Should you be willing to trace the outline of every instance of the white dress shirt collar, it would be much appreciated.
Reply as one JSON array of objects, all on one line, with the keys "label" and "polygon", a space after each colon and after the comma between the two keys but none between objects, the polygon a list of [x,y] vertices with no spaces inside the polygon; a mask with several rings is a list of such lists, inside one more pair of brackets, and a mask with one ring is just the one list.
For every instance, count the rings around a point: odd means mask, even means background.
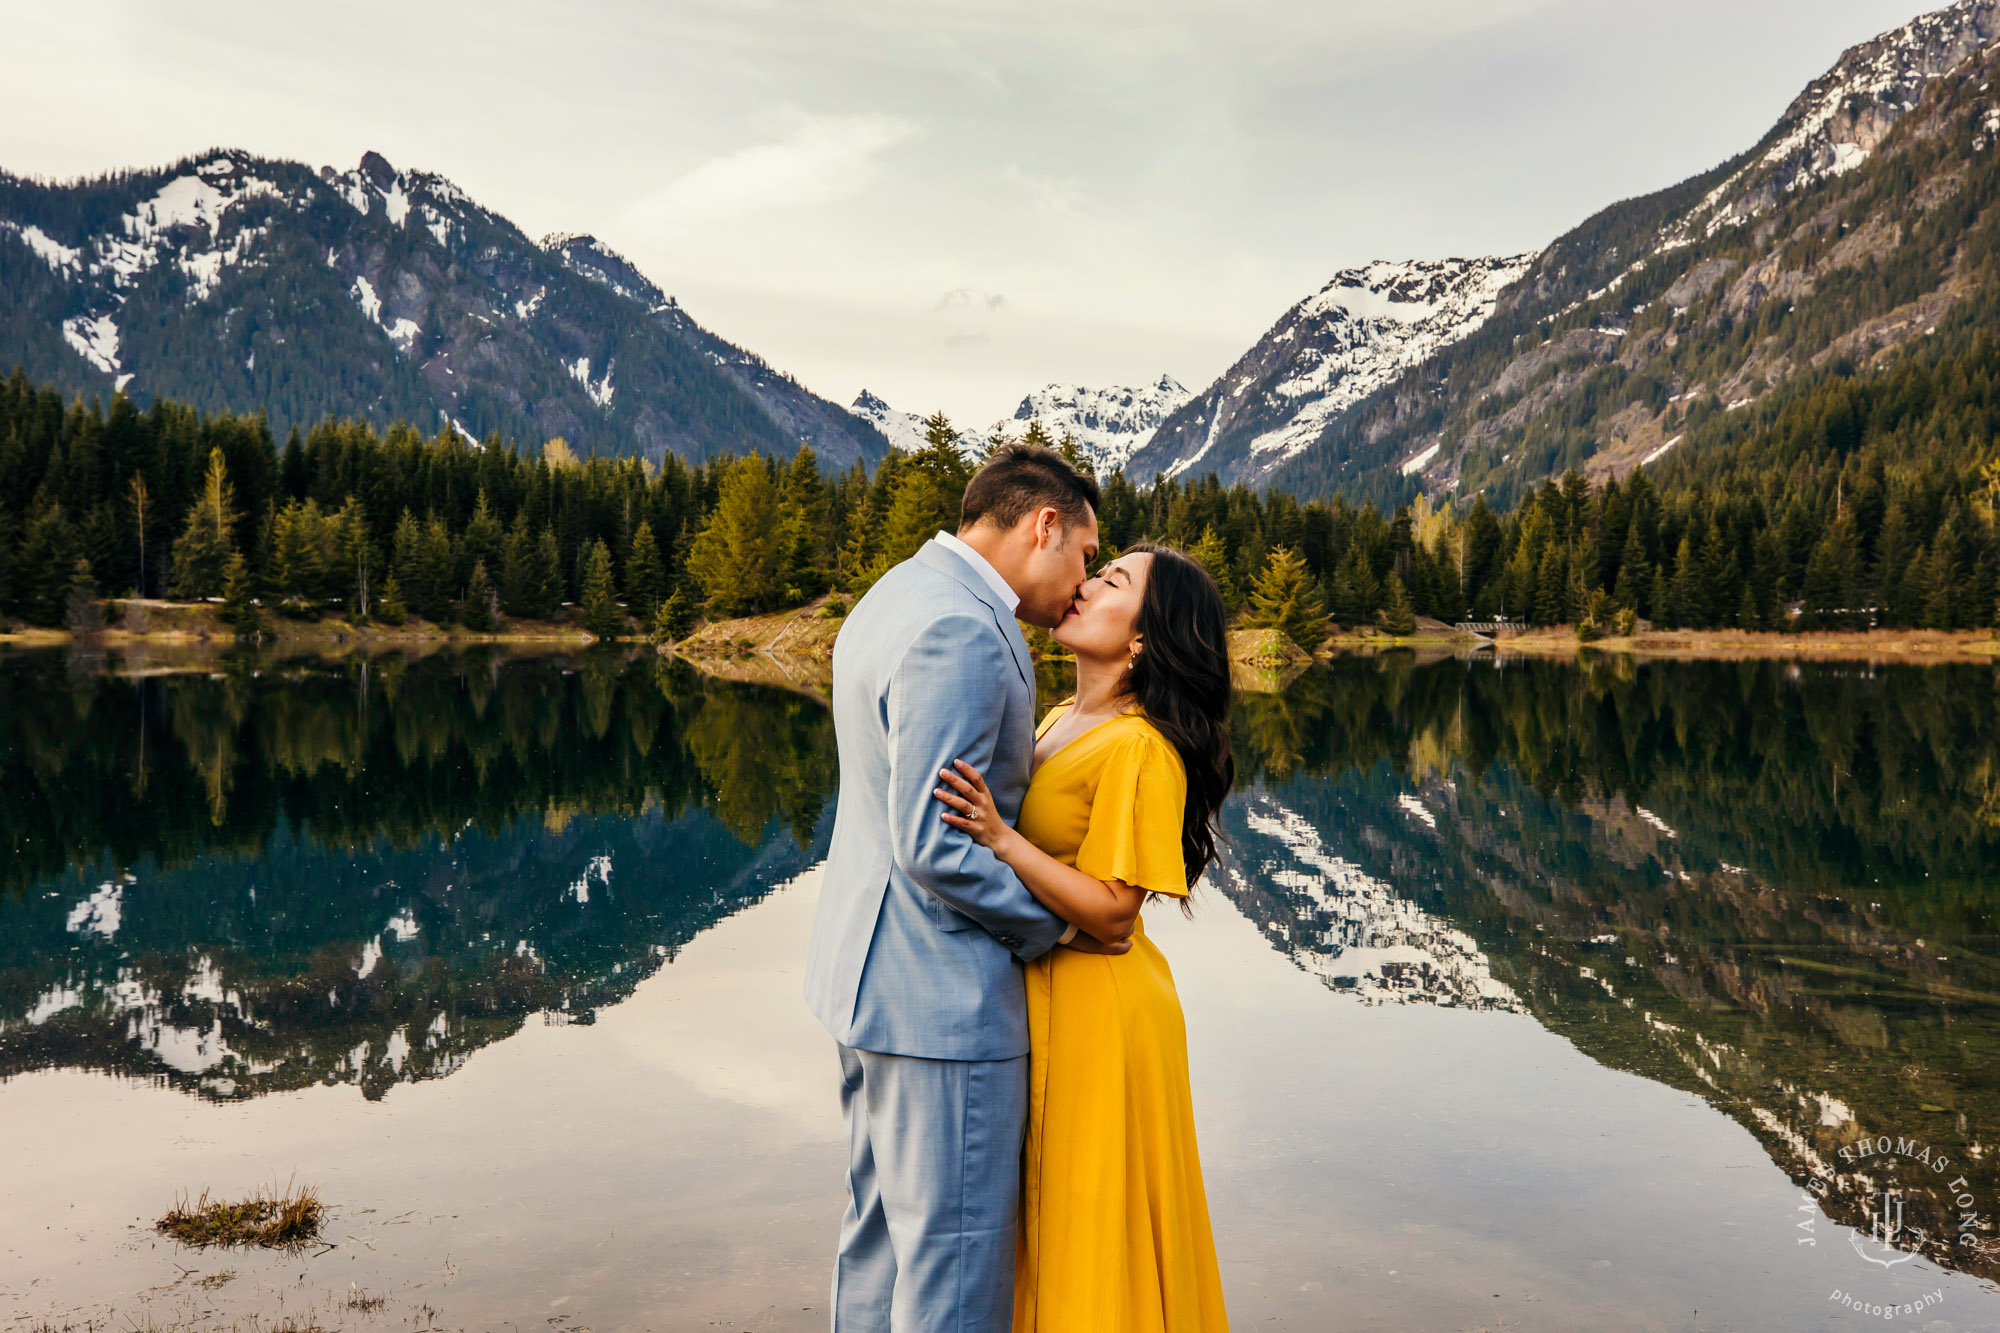
[{"label": "white dress shirt collar", "polygon": [[1018,612],[1020,599],[1011,586],[981,553],[952,533],[939,531],[935,538],[948,549],[966,561],[1012,612]]}]

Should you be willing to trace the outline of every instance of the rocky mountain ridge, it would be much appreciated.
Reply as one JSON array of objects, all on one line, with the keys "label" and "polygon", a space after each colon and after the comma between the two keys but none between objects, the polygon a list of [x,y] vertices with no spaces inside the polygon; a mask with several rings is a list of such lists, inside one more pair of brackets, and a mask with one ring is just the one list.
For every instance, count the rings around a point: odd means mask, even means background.
[{"label": "rocky mountain ridge", "polygon": [[1824,376],[1882,364],[1920,338],[1961,339],[1993,332],[1992,303],[1966,300],[1991,280],[1989,206],[2000,196],[1992,146],[2000,134],[2000,100],[1992,91],[2000,0],[1962,0],[1850,49],[1804,91],[1753,149],[1694,179],[1605,209],[1550,245],[1495,301],[1491,317],[1331,419],[1311,446],[1268,474],[1267,484],[1304,495],[1335,494],[1395,505],[1423,490],[1435,496],[1485,491],[1501,505],[1572,465],[1600,478],[1641,466],[1690,467],[1689,459],[1770,422],[1786,401]]},{"label": "rocky mountain ridge", "polygon": [[579,453],[703,458],[753,449],[789,456],[805,439],[837,466],[878,458],[888,445],[874,428],[703,328],[627,261],[587,235],[554,235],[538,245],[438,174],[398,170],[373,151],[346,172],[215,149],[167,167],[60,184],[0,177],[0,358],[73,392],[174,396],[209,410],[262,405],[279,432],[336,414],[435,423],[476,439],[493,434],[533,446],[560,435]]},{"label": "rocky mountain ridge", "polygon": [[1131,453],[1126,468],[1137,479],[1215,471],[1227,482],[1263,482],[1275,469],[1312,446],[1327,423],[1410,367],[1477,329],[1492,314],[1499,292],[1523,274],[1536,256],[1375,263],[1338,273],[1318,292],[1295,305],[1214,383],[1173,412],[1144,445]]}]

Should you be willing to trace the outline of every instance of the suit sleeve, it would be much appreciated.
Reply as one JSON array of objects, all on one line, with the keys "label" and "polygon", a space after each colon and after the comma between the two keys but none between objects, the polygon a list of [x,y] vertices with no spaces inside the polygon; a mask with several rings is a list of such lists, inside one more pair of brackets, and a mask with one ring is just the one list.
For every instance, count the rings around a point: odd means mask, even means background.
[{"label": "suit sleeve", "polygon": [[1066,925],[1034,898],[1008,867],[968,835],[940,818],[945,808],[933,796],[942,769],[961,758],[984,773],[990,772],[1001,728],[1001,701],[979,693],[1017,670],[1008,647],[989,619],[949,614],[923,628],[890,675],[885,698],[888,743],[890,843],[895,864],[911,880],[983,928],[1025,962],[1037,958],[1053,947]]}]

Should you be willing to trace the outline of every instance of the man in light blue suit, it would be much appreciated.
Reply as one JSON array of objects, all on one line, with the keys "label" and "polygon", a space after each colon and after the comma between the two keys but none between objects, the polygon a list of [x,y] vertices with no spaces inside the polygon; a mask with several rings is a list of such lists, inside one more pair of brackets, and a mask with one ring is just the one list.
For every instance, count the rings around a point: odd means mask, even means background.
[{"label": "man in light blue suit", "polygon": [[1001,1333],[1010,1327],[1028,1045],[1022,963],[1060,945],[1104,949],[1047,911],[990,852],[944,822],[933,794],[942,770],[961,757],[984,774],[1005,819],[1014,820],[1030,774],[1036,721],[1034,669],[1015,619],[1053,627],[1066,612],[1097,548],[1097,483],[1050,450],[1017,444],[1001,449],[967,485],[958,536],[943,533],[879,580],[850,613],[835,645],[833,696],[840,769],[839,802],[807,964],[806,999],[838,1043],[849,1150],[849,1200],[832,1284],[835,1333]]}]

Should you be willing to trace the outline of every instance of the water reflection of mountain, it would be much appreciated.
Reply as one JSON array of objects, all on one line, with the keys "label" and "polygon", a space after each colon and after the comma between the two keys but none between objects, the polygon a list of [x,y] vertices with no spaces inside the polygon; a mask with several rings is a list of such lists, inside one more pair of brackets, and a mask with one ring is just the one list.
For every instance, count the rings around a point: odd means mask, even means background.
[{"label": "water reflection of mountain", "polygon": [[[619,1000],[699,931],[766,894],[822,855],[833,753],[826,711],[793,695],[703,682],[685,669],[598,655],[576,660],[429,659],[145,679],[64,678],[59,660],[40,654],[1,661],[0,810],[17,853],[0,904],[0,1075],[68,1065],[158,1077],[210,1097],[238,1097],[325,1082],[352,1082],[376,1097],[396,1082],[442,1075],[539,1012],[550,1021],[589,1022],[596,1007]],[[22,860],[41,870],[59,854],[68,864],[30,879]]]},{"label": "water reflection of mountain", "polygon": [[[2000,1116],[2000,967],[1993,920],[2000,900],[1994,672],[1677,664],[1624,670],[1446,662],[1418,670],[1392,660],[1317,673],[1283,698],[1243,701],[1236,731],[1258,785],[1237,798],[1226,820],[1235,872],[1222,886],[1279,947],[1322,976],[1369,976],[1365,945],[1384,915],[1371,899],[1361,928],[1328,931],[1327,901],[1346,883],[1390,885],[1418,920],[1419,985],[1362,982],[1364,995],[1453,997],[1452,968],[1490,974],[1537,1018],[1598,1060],[1702,1095],[1741,1122],[1801,1181],[1828,1166],[1840,1146],[1876,1133],[1921,1138],[1958,1162],[1978,1199],[1985,1247],[1955,1247],[1958,1213],[1935,1191],[1909,1194],[1909,1221],[1929,1233],[1926,1253],[1951,1266],[1997,1277],[1990,1209],[2000,1190],[1989,1139]],[[1873,1181],[1851,1173],[1825,1207],[1838,1222],[1865,1228]],[[1285,878],[1317,865],[1320,889]],[[1475,943],[1468,959],[1453,932]]]}]

